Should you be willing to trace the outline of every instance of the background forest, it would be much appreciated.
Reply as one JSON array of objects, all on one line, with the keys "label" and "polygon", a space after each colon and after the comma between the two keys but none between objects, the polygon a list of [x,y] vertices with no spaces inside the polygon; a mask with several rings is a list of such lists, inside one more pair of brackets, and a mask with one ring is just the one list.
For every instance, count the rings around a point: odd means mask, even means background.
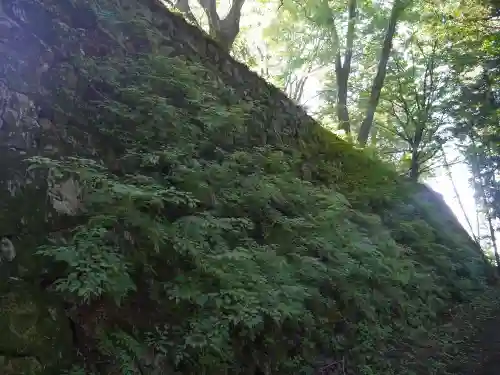
[{"label": "background forest", "polygon": [[497,4],[485,1],[471,0],[442,1],[426,0],[361,1],[357,0],[235,0],[231,2],[210,0],[179,0],[165,2],[168,8],[182,12],[186,19],[206,31],[222,44],[237,59],[286,92],[289,97],[306,108],[310,114],[326,127],[348,140],[368,149],[413,179],[428,183],[442,194],[464,226],[492,257],[498,252],[495,238],[500,212],[497,167],[499,151],[498,96],[499,21]]}]

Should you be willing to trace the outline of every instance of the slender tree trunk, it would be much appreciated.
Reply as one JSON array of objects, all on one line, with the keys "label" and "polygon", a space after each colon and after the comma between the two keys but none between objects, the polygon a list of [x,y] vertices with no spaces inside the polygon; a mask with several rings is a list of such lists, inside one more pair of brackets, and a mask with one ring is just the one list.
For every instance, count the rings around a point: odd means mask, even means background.
[{"label": "slender tree trunk", "polygon": [[481,237],[480,236],[481,230],[480,221],[480,217],[479,212],[480,214],[479,208],[477,206],[477,200],[476,203],[476,222],[477,238]]},{"label": "slender tree trunk", "polygon": [[337,83],[338,87],[337,104],[337,116],[339,123],[339,128],[343,130],[348,134],[352,133],[351,132],[351,128],[349,114],[347,104],[347,94],[348,74],[343,74],[342,67],[338,73],[337,71]]},{"label": "slender tree trunk", "polygon": [[355,28],[357,8],[357,4],[356,0],[349,0],[348,7],[348,24],[346,40],[346,48],[343,63],[342,61],[340,51],[340,40],[336,28],[335,21],[332,25],[334,43],[336,44],[337,52],[335,60],[335,69],[337,84],[337,116],[339,123],[339,128],[345,131],[348,136],[351,132],[351,126],[347,104],[348,88],[348,81],[351,70],[351,63],[352,59],[355,33]]},{"label": "slender tree trunk", "polygon": [[299,104],[303,96],[305,85],[309,77],[307,75],[299,78],[292,76],[294,75],[290,75],[286,77],[284,88],[285,86],[285,91],[290,99]]},{"label": "slender tree trunk", "polygon": [[358,133],[358,141],[360,145],[365,146],[367,142],[372,126],[375,112],[379,102],[380,95],[384,82],[387,70],[387,66],[392,48],[392,44],[398,20],[406,6],[405,0],[395,0],[391,13],[388,27],[386,31],[381,54],[376,75],[374,79],[368,103],[368,107],[365,116]]},{"label": "slender tree trunk", "polygon": [[419,158],[418,146],[414,145],[412,149],[412,153],[410,171],[410,177],[413,181],[417,182],[420,174],[419,167],[419,163],[418,156]]},{"label": "slender tree trunk", "polygon": [[411,162],[410,177],[415,181],[417,181],[420,175],[420,167],[419,158],[420,154],[419,149],[421,145],[422,140],[426,122],[419,117],[415,126],[415,132],[413,140],[412,149],[412,157]]},{"label": "slender tree trunk", "polygon": [[492,242],[492,247],[493,245],[495,259],[497,267],[497,271],[500,276],[500,257],[496,240],[495,231],[493,226],[491,214],[488,211],[487,215],[487,219],[490,233],[490,237]]}]

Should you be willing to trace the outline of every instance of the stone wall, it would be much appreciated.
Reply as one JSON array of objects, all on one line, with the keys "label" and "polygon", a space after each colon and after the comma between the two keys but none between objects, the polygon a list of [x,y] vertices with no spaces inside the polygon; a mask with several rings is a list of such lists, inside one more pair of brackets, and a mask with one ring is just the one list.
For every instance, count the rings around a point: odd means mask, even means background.
[{"label": "stone wall", "polygon": [[[272,129],[254,129],[259,135],[285,142],[300,135],[305,135],[314,124],[313,120],[279,90],[261,79],[242,64],[237,62],[219,48],[216,43],[196,28],[188,24],[178,15],[170,13],[156,0],[148,0],[138,3],[134,1],[121,1],[123,12],[131,21],[139,19],[149,23],[148,27],[155,28],[159,35],[148,40],[135,37],[133,27],[127,32],[127,27],[113,28],[95,19],[93,12],[75,7],[75,2],[66,1],[50,3],[33,0],[19,1],[3,1],[0,13],[1,58],[0,94],[2,98],[2,144],[6,147],[25,150],[34,147],[49,148],[56,147],[50,142],[40,141],[35,134],[37,129],[51,134],[65,124],[65,118],[54,118],[54,112],[50,100],[55,95],[54,90],[63,85],[69,88],[79,88],[83,96],[87,88],[79,81],[78,74],[68,63],[77,56],[129,55],[144,52],[151,52],[179,56],[198,61],[215,72],[223,84],[232,87],[239,98],[260,98],[262,106],[251,115],[263,117],[265,123],[272,124]],[[108,17],[105,2],[100,5],[104,20]],[[114,17],[110,9],[109,19]]]},{"label": "stone wall", "polygon": [[[69,219],[53,217],[51,208],[70,210],[61,200],[72,201],[77,188],[70,181],[55,188],[61,199],[48,198],[45,182],[32,184],[37,176],[27,169],[23,161],[27,156],[44,155],[83,154],[101,158],[97,140],[86,126],[85,119],[75,115],[77,103],[92,101],[100,90],[83,78],[71,61],[82,57],[133,56],[144,52],[183,57],[188,60],[200,62],[217,76],[221,85],[231,87],[238,99],[247,99],[256,104],[251,111],[248,126],[249,146],[266,144],[295,144],[314,136],[319,125],[280,91],[234,60],[201,31],[189,25],[179,16],[169,12],[155,0],[122,0],[112,4],[119,7],[121,16],[126,22],[119,25],[112,22],[116,8],[107,7],[108,1],[58,0],[0,0],[0,180],[3,184],[0,190],[0,236],[8,236],[16,246],[18,255],[13,262],[0,264],[0,285],[3,292],[0,301],[0,327],[4,327],[0,343],[0,374],[36,373],[36,368],[49,368],[67,360],[68,341],[75,334],[62,306],[44,294],[42,281],[47,265],[33,255],[34,249],[49,232],[57,231],[61,222],[66,225]],[[266,128],[253,127],[252,124],[266,124]]]},{"label": "stone wall", "polygon": [[[319,127],[314,120],[275,87],[267,83],[242,64],[234,60],[203,32],[185,22],[181,16],[169,12],[156,0],[135,1],[129,0],[119,1],[120,18],[127,21],[117,27],[112,21],[117,8],[107,8],[107,2],[12,0],[2,0],[0,11],[0,129],[0,178],[9,196],[13,196],[35,177],[27,171],[22,161],[28,156],[38,155],[85,154],[97,156],[97,141],[92,134],[92,129],[86,128],[85,118],[78,118],[72,108],[95,98],[99,93],[95,86],[83,79],[72,63],[75,59],[88,57],[131,56],[145,52],[182,57],[188,60],[200,62],[216,76],[220,84],[231,88],[238,100],[247,99],[251,105],[248,126],[248,146],[267,144],[294,144],[312,134],[311,129]],[[12,212],[11,205],[20,206],[11,199],[2,199],[0,205],[11,214],[8,222],[0,228],[0,235],[17,235],[21,232],[32,231],[34,227],[26,228],[33,215],[24,213],[19,209]],[[35,209],[30,204],[29,211]]]},{"label": "stone wall", "polygon": [[[78,103],[87,102],[99,95],[98,90],[82,77],[72,63],[75,59],[87,57],[128,56],[144,52],[178,56],[201,63],[218,77],[220,84],[231,87],[237,97],[260,101],[249,117],[270,125],[265,129],[249,126],[249,144],[295,142],[299,135],[305,136],[311,127],[317,126],[311,118],[276,88],[268,84],[224,52],[205,34],[188,24],[179,16],[171,13],[154,0],[137,1],[127,0],[117,2],[122,17],[129,21],[119,27],[112,23],[114,8],[106,8],[107,1],[33,0],[0,0],[0,237],[10,238],[16,247],[17,256],[13,261],[0,263],[0,285],[3,296],[0,300],[0,325],[3,333],[0,339],[0,374],[36,374],[56,369],[71,360],[72,342],[77,334],[73,323],[78,317],[68,318],[72,313],[45,292],[48,265],[34,254],[36,246],[43,242],[48,233],[55,232],[68,223],[68,216],[54,217],[54,211],[68,210],[76,189],[71,182],[59,185],[52,194],[47,194],[47,180],[26,169],[25,157],[73,154],[100,156],[91,129],[86,128],[85,119],[76,116]],[[143,35],[146,29],[153,30],[153,35]],[[138,20],[149,25],[136,25]],[[98,21],[96,13],[102,15]]]}]

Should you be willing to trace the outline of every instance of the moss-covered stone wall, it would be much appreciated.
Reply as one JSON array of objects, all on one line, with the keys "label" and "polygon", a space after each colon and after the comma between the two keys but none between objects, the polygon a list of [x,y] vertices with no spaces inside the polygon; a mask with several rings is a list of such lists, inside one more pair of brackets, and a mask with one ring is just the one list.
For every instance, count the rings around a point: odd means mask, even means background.
[{"label": "moss-covered stone wall", "polygon": [[[481,292],[488,270],[477,247],[442,202],[425,188],[405,181],[389,167],[329,133],[278,90],[223,52],[215,42],[155,1],[0,0],[0,38],[0,236],[10,238],[17,250],[15,260],[0,263],[0,328],[0,372],[7,374],[55,374],[72,367],[76,373],[179,373],[234,374],[311,372],[337,362],[365,373],[405,373],[391,352],[414,343],[423,324],[439,324],[450,306]],[[36,164],[51,168],[35,168],[25,159],[37,156]]]}]

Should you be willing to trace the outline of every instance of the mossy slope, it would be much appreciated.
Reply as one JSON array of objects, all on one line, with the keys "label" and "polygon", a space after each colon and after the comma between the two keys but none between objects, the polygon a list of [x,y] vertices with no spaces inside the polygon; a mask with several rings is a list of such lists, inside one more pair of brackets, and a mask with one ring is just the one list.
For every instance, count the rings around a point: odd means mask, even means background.
[{"label": "mossy slope", "polygon": [[[389,360],[392,350],[398,350],[402,337],[408,345],[455,303],[466,300],[483,288],[486,267],[463,229],[433,227],[426,222],[424,206],[414,201],[411,185],[398,178],[389,168],[334,138],[324,139],[319,128],[317,142],[304,139],[301,146],[281,144],[246,147],[248,102],[224,102],[227,90],[214,85],[204,68],[171,58],[149,56],[145,58],[87,65],[90,80],[105,73],[107,82],[114,85],[113,99],[90,111],[89,119],[100,118],[93,126],[115,136],[127,147],[116,153],[112,171],[105,163],[97,165],[84,160],[38,161],[69,174],[77,173],[86,191],[86,223],[74,231],[63,247],[45,247],[43,253],[68,263],[68,277],[59,280],[58,290],[80,295],[84,304],[122,302],[121,314],[125,316],[145,298],[151,307],[118,325],[113,315],[97,326],[94,339],[110,346],[98,355],[116,357],[134,367],[130,347],[120,348],[122,339],[141,348],[148,339],[162,356],[165,368],[174,368],[183,373],[246,373],[257,368],[273,373],[310,372],[322,360],[324,365],[345,358],[351,368],[364,373],[399,372],[397,359]],[[111,76],[108,67],[122,64],[124,73]]]},{"label": "mossy slope", "polygon": [[[97,10],[77,1],[79,11],[122,43],[133,43],[136,52],[75,56],[70,59],[71,72],[78,71],[78,84],[69,84],[62,71],[54,69],[46,100],[51,101],[53,111],[66,118],[64,145],[73,155],[65,158],[60,147],[55,156],[31,158],[33,165],[51,171],[50,177],[57,181],[72,178],[78,181],[79,204],[75,215],[32,257],[49,259],[55,265],[43,271],[43,278],[51,280],[47,293],[63,301],[73,325],[74,344],[79,351],[72,373],[174,374],[309,374],[321,368],[342,366],[347,374],[409,374],[400,352],[409,351],[428,329],[441,322],[450,306],[468,300],[483,290],[488,269],[473,242],[451,217],[444,227],[429,219],[436,215],[415,194],[422,189],[398,177],[388,166],[347,144],[307,118],[307,128],[292,123],[293,114],[281,114],[283,97],[243,96],[240,83],[232,86],[226,75],[196,55],[172,57],[157,47],[159,29],[138,11],[132,24],[129,13],[112,2],[103,2]],[[135,46],[146,44],[150,47],[148,54]],[[128,21],[120,30],[118,21]]]}]

